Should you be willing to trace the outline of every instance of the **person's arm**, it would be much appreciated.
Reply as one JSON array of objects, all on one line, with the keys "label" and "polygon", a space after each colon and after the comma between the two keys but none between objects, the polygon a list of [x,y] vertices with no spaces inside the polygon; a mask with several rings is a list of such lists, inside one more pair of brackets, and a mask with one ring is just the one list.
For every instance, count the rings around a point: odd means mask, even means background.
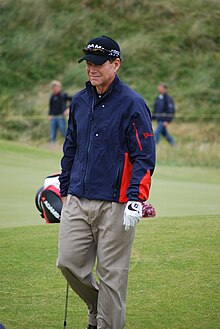
[{"label": "person's arm", "polygon": [[142,216],[142,202],[148,200],[151,183],[151,176],[153,173],[155,165],[155,145],[153,132],[151,122],[150,112],[143,100],[137,100],[133,105],[134,113],[131,119],[128,135],[128,144],[129,158],[132,164],[133,164],[132,175],[129,188],[127,190],[128,201],[125,209],[123,225],[126,231],[135,226],[140,220]]},{"label": "person's arm", "polygon": [[69,105],[65,104],[68,102],[71,103],[73,97],[68,95],[67,93],[64,93],[65,107],[64,112],[63,110],[63,115],[67,117],[68,117],[69,113]]},{"label": "person's arm", "polygon": [[69,111],[70,111],[68,107],[67,107],[63,113],[64,116],[67,117],[69,116]]},{"label": "person's arm", "polygon": [[71,102],[73,98],[73,97],[67,94],[68,93],[63,93],[63,96],[66,104],[67,102],[71,103]]},{"label": "person's arm", "polygon": [[154,102],[154,105],[152,115],[152,121],[156,120],[157,118],[157,107],[156,109],[157,101],[157,97]]},{"label": "person's arm", "polygon": [[155,145],[154,136],[152,128],[150,112],[147,106],[142,99],[138,99],[133,105],[133,112],[128,133],[128,146],[129,156],[130,160],[133,165],[132,176],[129,187],[127,191],[127,196],[129,201],[144,201],[148,200],[151,183],[151,176],[153,173],[155,166]]},{"label": "person's arm", "polygon": [[73,100],[73,97],[67,94],[66,93],[67,101],[69,101],[71,104],[72,98]]},{"label": "person's arm", "polygon": [[74,119],[74,103],[72,103],[70,109],[67,132],[65,141],[63,147],[63,157],[61,161],[61,174],[59,178],[60,184],[60,189],[61,197],[63,198],[67,196],[68,192],[71,171],[75,156],[77,147],[77,142],[76,125]]},{"label": "person's arm", "polygon": [[165,122],[167,122],[167,125],[173,120],[175,112],[175,108],[173,100],[170,96],[166,95],[166,109],[167,117]]},{"label": "person's arm", "polygon": [[50,96],[49,102],[48,106],[49,104],[48,116],[49,121],[50,120],[52,115],[51,102],[51,98]]}]

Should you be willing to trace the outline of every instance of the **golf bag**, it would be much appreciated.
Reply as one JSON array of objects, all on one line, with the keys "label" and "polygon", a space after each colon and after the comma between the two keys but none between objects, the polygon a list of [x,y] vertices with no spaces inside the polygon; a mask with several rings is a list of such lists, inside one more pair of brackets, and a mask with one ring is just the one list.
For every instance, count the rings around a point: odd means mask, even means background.
[{"label": "golf bag", "polygon": [[58,174],[51,175],[47,177],[44,181],[44,186],[39,189],[36,194],[35,199],[35,204],[37,208],[40,213],[41,217],[45,219],[46,223],[59,223],[60,221],[61,212],[62,208],[62,202],[59,187],[59,174],[60,176],[59,172]]}]

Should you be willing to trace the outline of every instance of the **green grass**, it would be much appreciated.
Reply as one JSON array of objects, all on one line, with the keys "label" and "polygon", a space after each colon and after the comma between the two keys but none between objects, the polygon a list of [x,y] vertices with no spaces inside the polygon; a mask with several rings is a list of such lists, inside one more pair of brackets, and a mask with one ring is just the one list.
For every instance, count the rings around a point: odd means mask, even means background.
[{"label": "green grass", "polygon": [[115,1],[85,0],[81,1],[59,0],[22,0],[18,1],[10,0],[1,0],[0,5],[2,38],[1,43],[1,51],[0,72],[1,76],[0,115],[0,137],[15,140],[37,140],[45,138],[46,124],[47,108],[48,104],[49,82],[55,78],[61,79],[65,89],[72,93],[77,90],[82,88],[86,79],[84,65],[77,64],[77,60],[81,55],[81,50],[87,41],[94,36],[105,34],[117,39],[121,46],[124,60],[120,73],[121,78],[133,88],[143,95],[151,108],[156,94],[156,87],[159,80],[166,80],[170,88],[170,92],[174,97],[177,109],[177,117],[187,120],[194,119],[218,120],[220,108],[219,95],[220,79],[218,75],[220,59],[219,47],[220,41],[218,32],[220,15],[219,4],[217,0],[178,0],[151,0],[137,1],[133,0]]},{"label": "green grass", "polygon": [[170,167],[160,166],[162,167],[157,167],[153,181],[150,200],[156,209],[158,216],[172,216],[197,215],[220,214],[220,204],[219,200],[220,190],[220,169],[207,169],[195,167],[196,168],[188,167]]},{"label": "green grass", "polygon": [[175,122],[170,125],[169,130],[174,137],[177,144],[177,148],[173,149],[167,142],[165,139],[161,138],[161,142],[157,147],[157,163],[160,165],[178,166],[182,166],[205,167],[203,168],[211,167],[220,168],[220,131],[218,123],[202,123],[198,124],[192,123],[185,123]]},{"label": "green grass", "polygon": [[34,203],[34,198],[37,190],[43,185],[43,181],[46,176],[54,172],[58,172],[60,169],[59,161],[61,157],[61,152],[57,153],[50,151],[18,145],[13,143],[0,141],[0,175],[1,187],[0,195],[1,203],[0,226],[36,225],[42,223],[42,220],[36,211]]},{"label": "green grass", "polygon": [[[127,305],[127,328],[141,329],[145,328],[158,329],[218,329],[220,320],[220,282],[219,278],[220,264],[219,260],[220,234],[220,169],[214,168],[167,166],[159,165],[156,170],[152,186],[151,201],[157,209],[157,218],[144,220],[138,225],[131,260]],[[56,266],[58,232],[59,224],[45,225],[39,216],[34,204],[34,196],[37,188],[41,186],[44,177],[49,173],[59,170],[60,152],[29,147],[10,142],[0,141],[0,179],[1,183],[0,198],[1,202],[0,223],[0,239],[1,261],[0,280],[1,284],[0,305],[0,321],[4,323],[7,329],[37,328],[62,328],[65,302],[65,281]],[[68,328],[77,329],[87,327],[87,311],[85,306],[74,293],[70,293],[69,303]]]},{"label": "green grass", "polygon": [[[10,142],[0,141],[0,169],[1,185],[0,194],[1,204],[0,227],[34,225],[42,224],[43,222],[35,208],[34,199],[37,190],[42,186],[44,178],[51,173],[60,171],[60,165],[61,151],[44,150],[36,148],[24,146]],[[150,200],[156,208],[158,216],[174,216],[220,214],[220,204],[219,200],[220,190],[220,168],[214,168],[191,167],[183,166],[158,166],[153,177],[153,180]]]},{"label": "green grass", "polygon": [[[219,286],[219,243],[220,215],[216,216],[192,216],[173,218],[160,218],[144,221],[138,225],[132,255],[129,282],[127,309],[127,328],[141,329],[145,328],[158,329],[217,329],[219,325],[219,305],[220,301]],[[56,268],[58,224],[33,227],[13,228],[1,229],[1,266],[0,277],[1,287],[0,320],[10,329],[31,328],[37,329],[48,328],[62,328],[65,298],[65,283],[60,273]],[[68,321],[68,328],[77,329],[86,327],[87,316],[86,308],[76,295],[70,293]]]}]

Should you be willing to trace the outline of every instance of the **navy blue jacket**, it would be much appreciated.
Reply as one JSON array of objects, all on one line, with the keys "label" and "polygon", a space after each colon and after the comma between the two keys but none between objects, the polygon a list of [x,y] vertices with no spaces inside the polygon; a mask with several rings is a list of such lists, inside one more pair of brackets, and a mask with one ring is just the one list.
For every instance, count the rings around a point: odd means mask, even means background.
[{"label": "navy blue jacket", "polygon": [[53,115],[54,116],[58,115],[62,115],[66,109],[67,107],[67,102],[71,102],[72,99],[73,98],[66,93],[62,92],[58,93],[60,94],[55,95],[51,95],[49,102],[49,115]]},{"label": "navy blue jacket", "polygon": [[65,196],[69,194],[82,198],[101,200],[124,203],[130,200],[147,200],[149,195],[151,180],[155,165],[155,145],[151,122],[150,112],[144,101],[140,96],[119,80],[117,75],[109,89],[100,99],[89,81],[86,84],[86,88],[76,94],[72,101],[70,108],[70,113],[67,133],[63,149],[64,153],[61,163],[62,171],[60,177],[60,186],[61,196]]},{"label": "navy blue jacket", "polygon": [[175,111],[174,103],[172,99],[168,94],[163,94],[165,95],[158,95],[156,99],[154,104],[154,108],[152,116],[152,119],[155,120],[164,122],[165,121],[170,122],[172,121],[174,117]]}]

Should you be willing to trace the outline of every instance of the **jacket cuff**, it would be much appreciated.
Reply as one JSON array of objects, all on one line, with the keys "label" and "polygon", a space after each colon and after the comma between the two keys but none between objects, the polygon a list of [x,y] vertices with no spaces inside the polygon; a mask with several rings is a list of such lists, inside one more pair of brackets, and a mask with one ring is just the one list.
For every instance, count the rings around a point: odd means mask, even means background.
[{"label": "jacket cuff", "polygon": [[144,200],[140,199],[137,195],[133,195],[131,193],[128,197],[128,201],[132,201],[143,202],[147,200]]},{"label": "jacket cuff", "polygon": [[68,191],[65,189],[60,189],[60,193],[61,197],[66,197],[68,195]]}]

